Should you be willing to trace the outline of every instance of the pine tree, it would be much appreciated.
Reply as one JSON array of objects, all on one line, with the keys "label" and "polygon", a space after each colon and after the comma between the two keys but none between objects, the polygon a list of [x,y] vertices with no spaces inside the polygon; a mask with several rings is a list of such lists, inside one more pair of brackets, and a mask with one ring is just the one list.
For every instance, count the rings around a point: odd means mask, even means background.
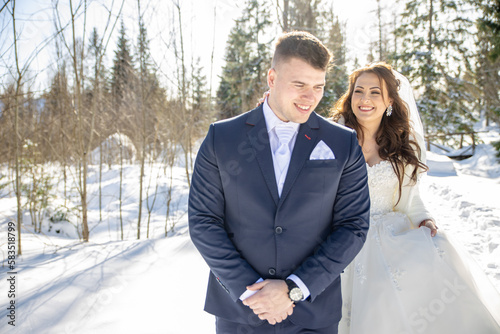
[{"label": "pine tree", "polygon": [[382,7],[380,0],[377,0],[377,12],[376,10],[377,20],[378,39],[375,44],[377,48],[377,61],[387,61],[389,57],[388,44],[389,44],[385,26],[387,25],[383,21],[382,12],[388,9]]},{"label": "pine tree", "polygon": [[345,33],[344,29],[337,16],[334,15],[333,11],[323,13],[327,19],[326,22],[328,22],[329,30],[325,39],[323,39],[325,44],[333,54],[333,66],[327,74],[326,77],[326,83],[323,98],[315,111],[320,114],[327,116],[336,102],[344,93],[347,89],[348,85],[348,77],[346,65],[346,56]]},{"label": "pine tree", "polygon": [[70,135],[74,126],[72,119],[68,113],[72,104],[72,97],[68,87],[68,80],[66,72],[66,67],[63,63],[59,71],[57,71],[52,79],[48,92],[43,97],[45,100],[45,116],[51,121],[49,133],[52,150],[48,158],[53,161],[58,161],[64,165],[72,158],[71,154],[68,150],[68,146],[67,142],[70,141],[69,135]]},{"label": "pine tree", "polygon": [[288,16],[289,20],[288,25],[290,31],[298,30],[299,31],[306,31],[320,38],[321,35],[324,35],[324,31],[322,19],[324,12],[322,9],[322,4],[323,0],[291,0],[289,4],[289,9]]},{"label": "pine tree", "polygon": [[329,10],[325,9],[326,2],[322,0],[290,0],[287,17],[289,17],[288,25],[290,30],[298,30],[307,31],[320,39],[329,49],[333,55],[333,65],[326,77],[326,83],[323,97],[315,111],[320,114],[327,116],[335,103],[347,89],[348,76],[346,66],[346,56],[345,33],[344,28],[331,7]]},{"label": "pine tree", "polygon": [[201,59],[198,58],[192,69],[192,87],[191,110],[193,127],[194,131],[198,131],[194,135],[195,138],[201,137],[205,133],[207,124],[213,121],[213,109],[210,103],[210,97],[207,89],[208,85],[206,76],[203,73],[203,68],[200,64]]},{"label": "pine tree", "polygon": [[483,15],[483,16],[479,18],[478,23],[479,28],[486,36],[486,37],[490,42],[492,47],[488,55],[491,61],[494,62],[500,57],[500,0],[472,0],[475,5],[478,6]]},{"label": "pine tree", "polygon": [[487,1],[485,0],[470,0],[471,4],[475,6],[477,12],[481,13],[476,23],[478,29],[477,40],[477,49],[478,47],[476,66],[476,72],[479,94],[479,107],[484,114],[487,126],[491,120],[500,123],[500,58],[500,0]]},{"label": "pine tree", "polygon": [[102,38],[100,37],[96,28],[94,28],[91,33],[88,44],[88,60],[90,71],[87,81],[86,94],[86,104],[95,116],[95,121],[96,137],[92,145],[98,145],[102,140],[110,135],[116,130],[110,125],[114,123],[113,116],[110,112],[109,96],[110,90],[107,74],[104,64],[104,47]]},{"label": "pine tree", "polygon": [[91,63],[90,65],[92,73],[88,80],[91,91],[100,90],[104,90],[104,91],[108,88],[106,75],[106,71],[103,65],[103,54],[104,52],[103,41],[99,34],[96,27],[92,31],[89,41],[89,48],[88,52]]},{"label": "pine tree", "polygon": [[500,90],[500,58],[492,62],[491,57],[493,47],[488,39],[483,32],[480,31],[478,35],[478,48],[476,66],[475,71],[477,80],[479,107],[485,117],[486,123],[487,127],[492,120],[500,124],[500,98],[499,94]]},{"label": "pine tree", "polygon": [[133,65],[133,61],[129,44],[123,20],[122,21],[117,44],[117,48],[113,62],[110,87],[111,86],[112,109],[114,113],[115,122],[113,124],[115,131],[120,131],[130,136],[135,132],[133,121],[133,106],[135,102],[136,95],[135,90],[137,78],[136,71]]},{"label": "pine tree", "polygon": [[227,43],[225,59],[226,63],[224,67],[217,93],[217,102],[220,112],[220,118],[227,118],[252,109],[262,95],[267,89],[267,71],[270,66],[270,42],[262,39],[265,33],[271,25],[268,1],[247,0],[242,16],[235,24],[230,33]]},{"label": "pine tree", "polygon": [[137,109],[145,111],[136,113],[136,125],[144,129],[144,141],[147,146],[153,145],[155,140],[155,131],[158,120],[157,112],[165,105],[165,93],[160,84],[154,65],[150,50],[150,41],[147,36],[147,30],[141,19],[137,47],[136,57],[138,61],[138,82],[139,87],[138,91],[139,96],[137,100],[139,105]]},{"label": "pine tree", "polygon": [[466,131],[471,130],[474,119],[472,104],[472,96],[467,92],[467,88],[471,83],[465,80],[467,70],[466,61],[470,54],[464,42],[468,37],[468,29],[471,25],[470,21],[461,16],[462,11],[459,3],[454,1],[436,0],[408,0],[402,16],[402,25],[396,32],[402,44],[397,58],[401,67],[399,70],[408,76],[413,86],[420,94],[417,99],[417,103],[422,116],[424,125],[427,133],[452,132],[459,130]]}]

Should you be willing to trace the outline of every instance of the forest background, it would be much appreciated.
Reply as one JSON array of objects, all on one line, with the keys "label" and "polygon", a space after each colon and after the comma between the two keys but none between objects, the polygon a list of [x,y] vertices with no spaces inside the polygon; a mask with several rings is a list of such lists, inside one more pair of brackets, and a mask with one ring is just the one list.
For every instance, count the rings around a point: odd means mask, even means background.
[{"label": "forest background", "polygon": [[[101,192],[102,170],[114,166],[120,171],[119,200],[119,217],[123,241],[122,185],[127,177],[123,172],[128,164],[139,166],[136,239],[149,238],[149,219],[156,200],[166,201],[164,236],[175,228],[169,205],[173,197],[172,166],[182,157],[187,183],[193,166],[193,154],[209,123],[251,110],[267,88],[266,75],[269,68],[274,38],[282,31],[305,30],[319,37],[333,52],[336,64],[328,75],[325,95],[316,112],[326,116],[335,102],[347,88],[347,77],[351,70],[373,61],[384,60],[408,77],[414,88],[427,135],[449,147],[463,146],[465,142],[478,140],[475,136],[443,136],[456,133],[470,134],[480,118],[487,124],[500,122],[500,0],[437,0],[361,1],[355,6],[372,5],[373,9],[363,24],[351,16],[341,15],[333,0],[248,0],[238,5],[226,0],[207,1],[55,0],[36,3],[42,9],[32,10],[35,2],[4,0],[0,7],[0,165],[0,190],[11,189],[15,193],[17,210],[17,253],[22,254],[21,230],[25,213],[29,213],[29,223],[37,234],[54,223],[67,222],[75,225],[80,240],[89,241],[90,235],[87,211],[89,199],[87,180],[90,166],[97,168],[99,177],[98,199],[100,222],[106,214]],[[165,177],[170,172],[170,182],[165,193],[158,194],[158,182],[144,175],[153,166],[161,165]],[[222,22],[230,25],[222,61],[217,60],[220,40],[227,37],[216,28]],[[201,25],[205,34],[202,44],[193,34],[193,27]],[[193,14],[195,9],[204,11],[203,20]],[[62,195],[55,195],[56,183],[64,189]],[[54,165],[58,171],[58,179],[54,175]]]}]

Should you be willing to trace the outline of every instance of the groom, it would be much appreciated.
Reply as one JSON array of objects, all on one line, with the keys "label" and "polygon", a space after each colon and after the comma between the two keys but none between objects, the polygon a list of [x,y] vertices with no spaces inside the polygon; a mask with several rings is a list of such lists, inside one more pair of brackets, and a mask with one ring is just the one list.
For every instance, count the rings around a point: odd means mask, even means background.
[{"label": "groom", "polygon": [[277,42],[271,68],[268,73],[269,96],[259,107],[237,117],[212,124],[197,156],[189,198],[189,224],[191,239],[210,267],[210,273],[205,307],[206,311],[216,316],[216,326],[218,334],[255,333],[336,333],[341,314],[340,274],[362,247],[368,230],[369,200],[365,162],[355,132],[331,123],[313,112],[323,95],[326,74],[332,55],[317,38],[303,31],[283,34]]}]

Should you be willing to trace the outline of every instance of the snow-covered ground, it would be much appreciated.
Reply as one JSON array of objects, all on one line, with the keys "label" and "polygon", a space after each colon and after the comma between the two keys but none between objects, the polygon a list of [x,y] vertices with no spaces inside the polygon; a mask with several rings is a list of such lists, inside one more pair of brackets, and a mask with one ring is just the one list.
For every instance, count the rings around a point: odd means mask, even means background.
[{"label": "snow-covered ground", "polygon": [[[10,286],[7,280],[7,238],[8,222],[15,218],[15,199],[12,192],[5,188],[0,194],[0,255],[2,260],[0,287],[0,333],[162,333],[183,334],[214,333],[214,318],[203,311],[208,269],[189,239],[187,227],[187,201],[188,187],[183,166],[175,166],[172,170],[173,199],[170,205],[170,217],[167,223],[168,237],[164,237],[166,221],[166,206],[170,177],[169,170],[164,171],[162,164],[147,168],[146,185],[151,178],[150,196],[153,192],[158,181],[159,187],[155,205],[151,212],[149,240],[146,236],[148,212],[145,204],[143,208],[141,239],[137,241],[138,166],[127,165],[124,172],[123,203],[124,241],[120,240],[119,199],[119,166],[113,165],[103,171],[102,198],[103,216],[99,223],[98,178],[98,167],[92,167],[89,179],[90,198],[89,202],[90,242],[84,244],[73,237],[78,233],[70,223],[57,223],[48,232],[48,219],[42,233],[34,233],[27,212],[22,233],[23,255],[16,259],[15,327],[9,326],[6,306],[11,299],[7,297]],[[427,152],[430,171],[423,181],[421,190],[424,200],[435,215],[441,230],[455,239],[474,258],[496,288],[500,291],[500,184],[500,166],[494,157],[491,145],[481,144],[472,158],[458,162],[433,152]],[[63,193],[62,183],[60,179],[55,181],[57,197]],[[499,139],[498,131],[488,135]],[[52,175],[58,175],[58,170],[53,166]]]}]

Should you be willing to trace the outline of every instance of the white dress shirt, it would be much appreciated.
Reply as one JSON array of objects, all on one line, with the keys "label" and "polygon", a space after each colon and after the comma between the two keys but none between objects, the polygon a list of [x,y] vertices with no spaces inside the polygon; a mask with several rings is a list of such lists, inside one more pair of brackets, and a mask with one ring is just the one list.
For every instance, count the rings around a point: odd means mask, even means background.
[{"label": "white dress shirt", "polygon": [[[266,98],[263,104],[263,111],[269,138],[271,151],[272,153],[274,170],[278,188],[278,192],[280,196],[282,191],[289,164],[284,168],[283,173],[280,172],[275,157],[275,153],[279,146],[279,139],[275,131],[276,124],[277,125],[284,122],[277,117],[270,107]],[[309,297],[310,293],[307,287],[298,276],[292,274],[286,278],[293,280],[304,294],[303,300]],[[295,127],[295,133],[289,143],[290,152],[293,152],[294,147],[300,125],[299,123],[292,123],[292,126]],[[256,293],[257,291],[246,290],[240,297],[242,301]],[[263,281],[261,277],[256,283]]]},{"label": "white dress shirt", "polygon": [[[284,124],[286,123],[279,119],[276,115],[271,109],[266,98],[263,105],[263,111],[269,138],[270,142],[270,146],[273,158],[273,163],[278,190],[278,193],[281,197],[281,194],[288,169],[289,164],[290,160],[288,163],[282,172],[281,172],[277,162],[276,156],[276,152],[280,146],[278,135],[276,134],[275,127],[280,123]],[[290,152],[293,152],[293,150],[297,136],[298,130],[300,124],[291,122],[291,127],[295,129],[295,133],[289,143]]]}]

